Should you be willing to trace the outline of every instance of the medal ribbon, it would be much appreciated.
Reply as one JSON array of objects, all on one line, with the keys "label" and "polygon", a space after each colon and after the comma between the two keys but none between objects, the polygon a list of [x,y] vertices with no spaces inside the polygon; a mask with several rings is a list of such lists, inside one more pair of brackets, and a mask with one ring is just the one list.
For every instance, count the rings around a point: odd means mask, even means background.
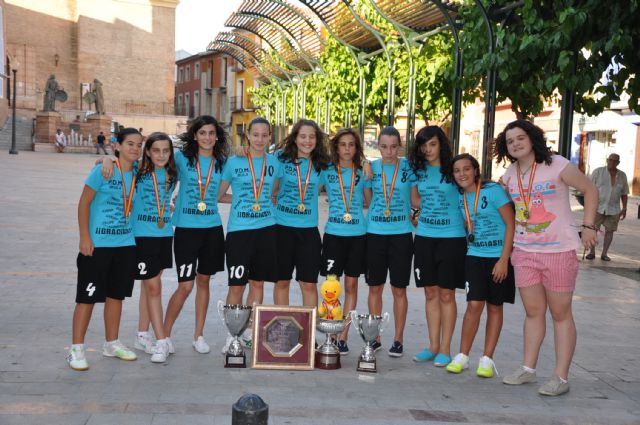
[{"label": "medal ribbon", "polygon": [[309,158],[309,165],[306,176],[304,188],[302,186],[300,169],[299,162],[295,163],[297,174],[298,186],[300,198],[300,201],[303,205],[310,179],[311,172],[313,164]]},{"label": "medal ribbon", "polygon": [[386,205],[386,209],[389,210],[390,208],[390,203],[392,198],[396,180],[398,172],[399,166],[399,162],[397,159],[396,162],[394,172],[390,186],[389,191],[389,196],[387,197],[386,176],[384,170],[384,165],[381,161],[381,169],[383,188],[383,193],[385,200]]},{"label": "medal ribbon", "polygon": [[355,164],[352,163],[352,167],[351,182],[349,196],[349,202],[347,203],[343,181],[341,173],[341,168],[339,164],[336,164],[336,169],[340,186],[341,194],[347,215],[350,211],[350,206],[352,199],[353,195],[356,171]]},{"label": "medal ribbon", "polygon": [[255,199],[255,203],[259,204],[259,199],[263,186],[266,169],[266,164],[267,160],[266,153],[263,157],[263,162],[260,179],[260,184],[258,188],[256,184],[255,173],[250,152],[247,152],[248,161],[250,170],[252,177],[252,187]]},{"label": "medal ribbon", "polygon": [[530,202],[533,190],[533,183],[534,177],[536,172],[537,164],[534,159],[534,162],[531,168],[531,173],[529,178],[528,189],[527,197],[525,197],[522,182],[519,162],[517,165],[517,180],[519,192],[525,206],[525,210],[528,214]]},{"label": "medal ribbon", "polygon": [[166,209],[166,202],[169,186],[169,180],[167,175],[165,173],[165,191],[162,203],[162,208],[160,205],[159,189],[158,187],[157,178],[154,170],[151,175],[153,182],[154,189],[159,220],[163,222],[164,213]]},{"label": "medal ribbon", "polygon": [[122,171],[120,163],[116,158],[115,163],[121,177],[123,197],[123,208],[124,212],[125,220],[127,220],[131,212],[136,176],[132,170],[132,176],[130,188],[128,197],[124,180],[124,175]]},{"label": "medal ribbon", "polygon": [[206,182],[203,189],[202,182],[202,177],[201,170],[198,158],[196,161],[196,167],[198,179],[199,194],[201,202],[204,202],[205,197],[210,181],[212,173],[214,166],[214,162],[215,158],[212,157],[207,176]]},{"label": "medal ribbon", "polygon": [[467,200],[466,191],[463,195],[463,201],[468,232],[471,235],[474,231],[475,223],[477,216],[477,210],[481,185],[479,181],[476,185],[473,216],[473,222],[471,219]]}]

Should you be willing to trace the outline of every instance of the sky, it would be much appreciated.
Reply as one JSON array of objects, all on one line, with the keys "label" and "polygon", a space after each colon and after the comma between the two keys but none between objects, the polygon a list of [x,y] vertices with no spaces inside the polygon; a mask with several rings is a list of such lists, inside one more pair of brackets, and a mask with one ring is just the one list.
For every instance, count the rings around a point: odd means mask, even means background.
[{"label": "sky", "polygon": [[209,42],[213,40],[218,32],[224,31],[224,23],[233,12],[237,10],[242,1],[240,0],[180,0],[176,10],[176,50],[182,49],[192,54],[204,51]]}]

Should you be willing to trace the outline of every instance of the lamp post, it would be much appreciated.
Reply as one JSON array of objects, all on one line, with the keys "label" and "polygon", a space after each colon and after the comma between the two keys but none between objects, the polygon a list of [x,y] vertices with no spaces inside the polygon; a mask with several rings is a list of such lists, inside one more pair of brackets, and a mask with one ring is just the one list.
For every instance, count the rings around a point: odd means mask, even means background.
[{"label": "lamp post", "polygon": [[16,146],[16,79],[17,69],[13,68],[12,71],[13,75],[12,80],[13,78],[12,104],[12,133],[11,148],[9,152],[11,154],[17,155],[18,153]]}]

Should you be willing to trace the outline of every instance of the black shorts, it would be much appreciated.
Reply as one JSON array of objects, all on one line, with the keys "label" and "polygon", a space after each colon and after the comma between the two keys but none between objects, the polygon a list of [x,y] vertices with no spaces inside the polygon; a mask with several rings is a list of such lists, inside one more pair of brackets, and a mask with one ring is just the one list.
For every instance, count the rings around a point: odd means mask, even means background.
[{"label": "black shorts", "polygon": [[467,246],[465,237],[447,238],[439,238],[416,236],[415,241],[414,270],[414,276],[417,287],[434,286],[452,290],[464,288],[464,268]]},{"label": "black shorts", "polygon": [[296,271],[296,280],[311,283],[317,283],[320,266],[320,260],[322,245],[320,234],[317,227],[309,228],[299,228],[280,225],[276,225],[278,272],[277,276],[278,280],[291,280],[294,267]]},{"label": "black shorts", "polygon": [[413,237],[411,233],[388,235],[383,235],[367,233],[366,262],[367,269],[366,274],[366,281],[368,285],[373,286],[381,285],[386,283],[388,271],[391,285],[400,288],[408,287],[411,274],[411,263],[413,255]]},{"label": "black shorts", "polygon": [[488,258],[472,256],[467,256],[465,263],[466,287],[467,301],[485,301],[494,305],[501,305],[504,303],[509,303],[513,304],[515,300],[515,288],[514,271],[510,261],[508,265],[508,274],[504,281],[497,283],[493,280],[492,271],[499,258]]},{"label": "black shorts", "polygon": [[168,236],[166,237],[136,237],[137,265],[136,279],[141,280],[147,280],[158,276],[162,270],[173,267],[173,258],[172,247],[173,237]]},{"label": "black shorts", "polygon": [[131,297],[135,280],[136,246],[127,246],[124,247],[94,248],[93,256],[85,256],[79,253],[77,259],[78,274],[77,279],[76,303],[92,304],[105,302],[106,297],[121,300],[127,297]]},{"label": "black shorts", "polygon": [[188,228],[176,227],[174,234],[174,252],[178,282],[194,281],[196,273],[203,275],[213,275],[217,272],[224,270],[224,260],[225,248],[224,235],[222,226],[207,228]]},{"label": "black shorts", "polygon": [[248,280],[276,282],[277,278],[277,262],[276,229],[275,225],[257,229],[228,232],[226,244],[226,258],[229,282],[229,286],[247,285]]},{"label": "black shorts", "polygon": [[340,236],[325,233],[323,237],[322,258],[320,273],[323,277],[334,273],[339,278],[343,273],[349,277],[358,277],[365,272],[366,266],[366,235],[352,236]]}]

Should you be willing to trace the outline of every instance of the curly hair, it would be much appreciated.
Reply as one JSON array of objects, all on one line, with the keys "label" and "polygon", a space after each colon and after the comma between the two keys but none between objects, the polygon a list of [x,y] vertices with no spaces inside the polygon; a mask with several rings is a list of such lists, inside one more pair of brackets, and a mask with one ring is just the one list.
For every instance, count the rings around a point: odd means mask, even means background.
[{"label": "curly hair", "polygon": [[213,154],[215,161],[215,167],[216,171],[221,172],[223,166],[229,154],[229,142],[226,134],[223,128],[213,116],[205,115],[201,115],[192,120],[189,124],[187,131],[178,137],[184,142],[182,151],[191,166],[193,166],[197,158],[199,150],[199,146],[196,139],[197,132],[205,125],[214,125],[217,139],[213,147]]},{"label": "curly hair", "polygon": [[142,159],[139,170],[139,177],[153,172],[155,168],[150,156],[150,151],[154,143],[158,141],[169,141],[170,153],[169,159],[165,167],[168,181],[170,186],[173,186],[177,180],[177,172],[174,155],[173,144],[170,137],[166,133],[160,132],[154,132],[148,136],[145,142]]},{"label": "curly hair", "polygon": [[316,136],[316,145],[310,155],[310,159],[312,162],[316,171],[320,171],[326,169],[330,160],[326,147],[326,134],[320,128],[316,122],[308,119],[300,119],[293,127],[290,134],[287,135],[280,145],[281,151],[278,156],[279,160],[283,162],[287,162],[296,163],[298,156],[298,149],[296,144],[296,140],[302,127],[307,126],[314,128]]},{"label": "curly hair", "polygon": [[452,176],[450,173],[452,166],[453,153],[450,141],[440,126],[425,126],[418,131],[416,135],[415,141],[409,153],[409,160],[414,171],[422,170],[427,164],[427,160],[421,150],[421,147],[435,136],[438,140],[439,144],[439,154],[441,173],[449,184],[452,180]]},{"label": "curly hair", "polygon": [[546,144],[546,138],[542,129],[529,121],[520,119],[510,122],[504,129],[495,139],[492,154],[498,164],[508,161],[512,163],[517,160],[508,153],[506,135],[507,131],[517,128],[522,129],[528,136],[531,142],[533,151],[535,156],[535,163],[543,163],[550,165],[552,161],[552,151]]},{"label": "curly hair", "polygon": [[355,141],[356,152],[353,157],[353,162],[358,169],[361,169],[364,162],[366,160],[360,135],[355,129],[349,128],[341,128],[330,140],[330,154],[332,162],[338,167],[339,163],[338,146],[341,138],[346,135],[352,135]]}]

